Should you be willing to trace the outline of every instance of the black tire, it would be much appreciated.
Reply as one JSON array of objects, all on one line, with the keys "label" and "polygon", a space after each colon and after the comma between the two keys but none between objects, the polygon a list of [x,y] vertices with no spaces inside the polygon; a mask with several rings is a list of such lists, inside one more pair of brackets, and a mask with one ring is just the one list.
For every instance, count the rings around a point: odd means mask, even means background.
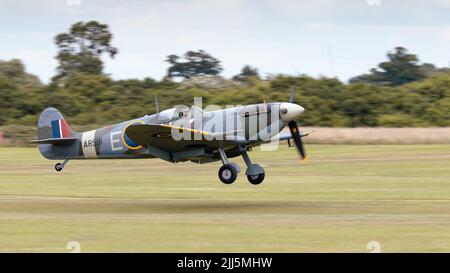
[{"label": "black tire", "polygon": [[63,166],[61,163],[57,163],[55,166],[55,170],[58,172],[62,171],[63,167]]},{"label": "black tire", "polygon": [[237,178],[237,174],[238,174],[237,170],[234,166],[230,164],[226,164],[221,167],[218,172],[219,178],[224,184],[232,184]]},{"label": "black tire", "polygon": [[265,173],[260,173],[262,174],[254,175],[247,175],[248,180],[251,184],[256,185],[258,185],[263,182],[263,181],[265,177]]}]

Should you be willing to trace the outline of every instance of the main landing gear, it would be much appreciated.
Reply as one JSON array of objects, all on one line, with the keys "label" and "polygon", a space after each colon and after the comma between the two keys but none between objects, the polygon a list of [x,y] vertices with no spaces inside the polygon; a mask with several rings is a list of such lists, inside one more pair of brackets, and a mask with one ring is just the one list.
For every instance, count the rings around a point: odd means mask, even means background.
[{"label": "main landing gear", "polygon": [[64,167],[67,163],[69,161],[67,158],[63,163],[59,163],[59,161],[55,166],[55,170],[58,172],[62,171]]},{"label": "main landing gear", "polygon": [[222,182],[226,184],[230,184],[234,182],[237,179],[238,171],[234,165],[230,164],[224,164],[219,170],[219,177]]},{"label": "main landing gear", "polygon": [[[223,165],[219,170],[218,174],[221,181],[226,184],[232,184],[237,178],[237,176],[240,171],[240,167],[235,163],[229,163],[228,159],[224,150],[221,147],[219,150],[219,154],[222,161]],[[246,174],[248,179],[251,184],[256,185],[262,183],[265,177],[265,173],[263,168],[260,165],[252,163],[245,149],[242,153],[243,158],[247,166]]]},{"label": "main landing gear", "polygon": [[240,167],[235,163],[229,163],[228,159],[225,152],[223,148],[219,148],[219,154],[222,161],[223,165],[219,170],[219,178],[223,183],[228,184],[232,184],[237,178],[237,176],[240,171]]},{"label": "main landing gear", "polygon": [[262,183],[265,177],[265,172],[264,170],[260,165],[252,163],[246,151],[242,152],[242,156],[247,166],[246,174],[249,182],[254,185],[258,185],[258,184]]}]

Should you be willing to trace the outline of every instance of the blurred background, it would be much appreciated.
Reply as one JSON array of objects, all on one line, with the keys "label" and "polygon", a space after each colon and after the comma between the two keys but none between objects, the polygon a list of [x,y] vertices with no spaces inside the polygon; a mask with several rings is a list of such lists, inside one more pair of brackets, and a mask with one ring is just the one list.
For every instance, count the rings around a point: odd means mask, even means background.
[{"label": "blurred background", "polygon": [[[180,104],[192,105],[194,95],[203,97],[203,105],[238,105],[288,100],[292,86],[297,89],[297,102],[307,110],[297,121],[302,130],[317,131],[305,138],[309,160],[300,165],[295,150],[282,143],[277,150],[268,152],[255,148],[250,157],[267,170],[266,181],[258,186],[250,185],[242,174],[234,185],[225,185],[216,179],[220,162],[201,165],[186,163],[173,164],[162,160],[74,160],[60,173],[54,172],[53,163],[43,159],[35,147],[0,147],[0,252],[67,252],[77,245],[85,252],[300,252],[370,252],[375,242],[383,252],[449,252],[450,246],[450,53],[450,0],[309,0],[166,0],[162,1],[74,0],[0,0],[0,146],[23,146],[36,137],[36,123],[42,110],[50,106],[57,107],[74,130],[82,131],[155,113],[154,94],[158,95],[160,110]],[[242,158],[233,158],[233,162],[245,166]]]},{"label": "blurred background", "polygon": [[203,96],[203,104],[233,105],[288,100],[290,87],[297,86],[298,102],[307,109],[299,122],[302,126],[336,127],[449,127],[450,91],[450,16],[450,0],[418,1],[383,0],[255,1],[232,0],[222,1],[193,0],[149,1],[40,0],[36,1],[0,0],[0,141],[4,144],[21,144],[32,138],[39,113],[48,106],[58,107],[73,128],[82,130],[154,113],[153,97],[157,93],[161,110],[179,104],[193,104],[193,96]]}]

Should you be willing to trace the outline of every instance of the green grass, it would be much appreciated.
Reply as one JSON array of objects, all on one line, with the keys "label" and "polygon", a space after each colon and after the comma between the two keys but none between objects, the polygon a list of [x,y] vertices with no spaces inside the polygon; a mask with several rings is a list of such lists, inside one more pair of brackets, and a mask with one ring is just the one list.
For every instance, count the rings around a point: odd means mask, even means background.
[{"label": "green grass", "polygon": [[[42,159],[36,148],[0,148],[0,252],[67,252],[66,245],[69,241],[79,241],[83,252],[107,251],[154,252],[235,252],[365,252],[368,241],[379,241],[383,252],[431,252],[450,252],[450,145],[308,145],[310,160],[300,164],[295,149],[284,147],[275,152],[254,151],[250,155],[253,160],[266,168],[266,180],[259,186],[250,185],[242,172],[234,185],[223,185],[217,178],[219,163],[200,165],[192,163],[170,164],[157,159],[140,160],[70,161],[62,173],[56,173],[53,168],[54,162]],[[232,159],[244,168],[242,159]]]}]

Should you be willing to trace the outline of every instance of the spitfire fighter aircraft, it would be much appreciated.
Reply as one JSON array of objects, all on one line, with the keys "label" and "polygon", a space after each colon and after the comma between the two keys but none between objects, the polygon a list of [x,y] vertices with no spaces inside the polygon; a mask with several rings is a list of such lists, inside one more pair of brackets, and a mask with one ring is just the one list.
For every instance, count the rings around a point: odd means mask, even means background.
[{"label": "spitfire fighter aircraft", "polygon": [[[38,139],[30,142],[38,144],[40,153],[47,159],[64,161],[55,165],[55,171],[61,171],[69,160],[82,159],[119,159],[158,158],[174,163],[186,161],[202,164],[221,160],[223,164],[218,173],[220,180],[226,184],[232,184],[236,179],[241,168],[235,163],[230,163],[228,159],[242,155],[247,167],[245,174],[250,182],[256,185],[261,183],[265,177],[264,169],[260,165],[252,163],[247,152],[251,151],[252,147],[273,141],[288,140],[289,146],[292,138],[302,160],[306,158],[301,138],[308,134],[301,134],[295,120],[303,113],[304,108],[299,105],[295,104],[295,90],[293,88],[289,102],[277,102],[249,105],[209,111],[200,107],[176,107],[159,112],[157,99],[155,96],[156,113],[154,114],[85,132],[77,132],[72,130],[59,111],[54,108],[46,108],[40,116],[38,123]],[[287,125],[291,132],[279,133]]]}]

